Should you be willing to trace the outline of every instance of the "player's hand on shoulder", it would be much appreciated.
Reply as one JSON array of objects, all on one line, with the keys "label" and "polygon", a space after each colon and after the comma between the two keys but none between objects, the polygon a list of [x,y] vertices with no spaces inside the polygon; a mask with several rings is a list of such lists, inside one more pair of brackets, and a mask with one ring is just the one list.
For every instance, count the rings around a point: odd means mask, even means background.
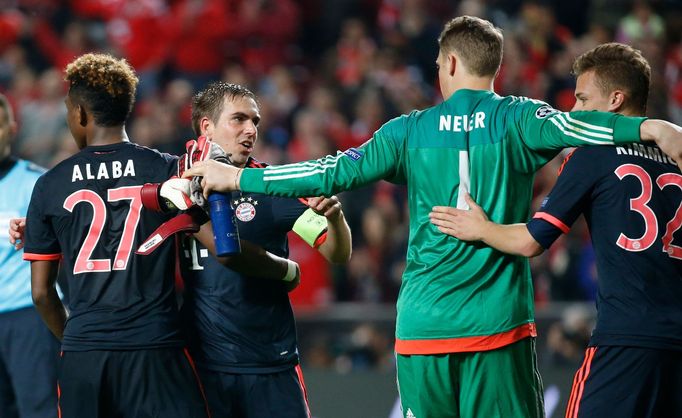
[{"label": "player's hand on shoulder", "polygon": [[8,232],[9,236],[9,240],[10,244],[14,245],[15,250],[21,250],[24,246],[24,234],[26,222],[26,218],[25,217],[21,218],[16,218],[10,219]]},{"label": "player's hand on shoulder", "polygon": [[465,200],[471,209],[465,210],[444,206],[434,206],[429,216],[431,223],[438,227],[439,231],[465,241],[473,241],[482,239],[482,229],[486,222],[488,222],[488,218],[482,208],[466,193]]},{"label": "player's hand on shoulder", "polygon": [[186,210],[194,204],[191,198],[190,180],[179,178],[172,178],[161,184],[159,195],[174,207],[180,210]]},{"label": "player's hand on shoulder", "polygon": [[642,140],[649,140],[653,138],[659,148],[677,163],[678,167],[682,168],[682,127],[663,120],[654,120],[650,119],[644,121],[640,126],[640,136]]},{"label": "player's hand on shoulder", "polygon": [[332,196],[328,198],[324,197],[318,197],[308,198],[307,205],[316,213],[320,215],[325,216],[329,220],[336,220],[340,218],[342,214],[341,208],[342,210],[341,204],[337,196]]}]

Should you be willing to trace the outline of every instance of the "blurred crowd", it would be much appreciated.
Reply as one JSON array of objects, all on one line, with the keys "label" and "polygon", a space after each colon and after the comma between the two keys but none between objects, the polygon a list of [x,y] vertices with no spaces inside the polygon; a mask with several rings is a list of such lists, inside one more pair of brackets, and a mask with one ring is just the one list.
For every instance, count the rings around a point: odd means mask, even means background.
[{"label": "blurred crowd", "polygon": [[[17,154],[49,168],[76,151],[65,124],[63,67],[84,52],[103,51],[128,58],[141,80],[133,116],[127,128],[132,141],[170,153],[183,153],[185,141],[193,136],[190,125],[190,97],[210,81],[219,79],[248,86],[259,96],[262,117],[255,157],[272,164],[316,158],[364,143],[382,123],[395,116],[440,102],[436,72],[437,38],[444,22],[457,15],[468,14],[487,18],[503,29],[505,36],[505,58],[496,85],[496,92],[540,98],[565,111],[572,108],[574,80],[569,71],[574,57],[597,44],[614,40],[634,45],[651,62],[653,73],[648,115],[682,123],[682,7],[675,0],[642,1],[608,0],[539,1],[533,0],[153,0],[0,0],[0,91],[8,96],[16,111],[20,127],[14,149]],[[304,285],[292,296],[296,305],[323,305],[339,301],[392,302],[396,299],[404,263],[408,228],[405,189],[384,182],[340,196],[353,234],[353,258],[347,266],[329,267],[303,244],[292,237],[292,256],[302,263]],[[594,256],[584,224],[580,222],[549,251],[532,261],[537,302],[593,299],[595,292]],[[559,158],[537,174],[535,208],[554,184]],[[367,329],[357,331],[357,340],[369,340]]]}]

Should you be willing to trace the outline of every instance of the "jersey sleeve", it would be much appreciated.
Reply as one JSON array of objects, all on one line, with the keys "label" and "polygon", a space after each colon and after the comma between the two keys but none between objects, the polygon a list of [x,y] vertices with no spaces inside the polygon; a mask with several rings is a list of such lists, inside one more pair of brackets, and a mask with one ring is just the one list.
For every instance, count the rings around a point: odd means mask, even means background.
[{"label": "jersey sleeve", "polygon": [[334,156],[328,156],[320,159],[291,164],[269,167],[262,169],[244,169],[240,181],[240,188],[244,191],[292,197],[303,196],[330,196],[338,192],[357,188],[382,179],[397,181],[405,177],[403,170],[404,147],[406,136],[406,125],[408,116],[402,116],[386,123],[364,144],[358,148],[351,148]]},{"label": "jersey sleeve", "polygon": [[542,203],[541,207],[527,224],[528,231],[541,246],[546,249],[563,233],[568,233],[571,226],[580,215],[587,208],[594,185],[598,176],[595,169],[595,160],[590,161],[589,151],[578,149],[567,156],[556,184]]},{"label": "jersey sleeve", "polygon": [[30,261],[57,260],[61,259],[62,251],[49,217],[46,214],[45,204],[49,201],[44,195],[44,182],[45,178],[43,175],[36,183],[33,190],[27,214],[24,240],[25,240],[24,254],[23,258]]},{"label": "jersey sleeve", "polygon": [[578,147],[592,145],[612,145],[616,144],[640,142],[640,125],[647,118],[641,117],[629,117],[614,113],[591,111],[563,112],[555,109],[543,102],[528,99],[516,101],[513,105],[515,110],[509,113],[514,119],[507,126],[517,131],[525,145],[532,150],[537,151],[552,150],[569,147]]}]

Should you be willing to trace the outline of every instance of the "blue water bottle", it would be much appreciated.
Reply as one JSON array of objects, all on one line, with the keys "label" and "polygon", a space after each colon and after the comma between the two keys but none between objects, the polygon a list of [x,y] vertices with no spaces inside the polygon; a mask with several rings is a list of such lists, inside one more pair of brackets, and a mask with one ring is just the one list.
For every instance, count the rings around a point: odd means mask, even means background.
[{"label": "blue water bottle", "polygon": [[211,193],[208,198],[210,216],[212,224],[216,253],[219,256],[228,256],[240,253],[241,250],[239,236],[236,224],[234,213],[230,205],[230,195],[222,193]]}]

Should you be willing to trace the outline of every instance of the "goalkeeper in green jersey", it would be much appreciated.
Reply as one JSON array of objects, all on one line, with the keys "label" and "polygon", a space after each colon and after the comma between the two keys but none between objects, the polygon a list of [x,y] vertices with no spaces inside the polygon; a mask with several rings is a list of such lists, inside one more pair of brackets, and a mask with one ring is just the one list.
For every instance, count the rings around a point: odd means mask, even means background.
[{"label": "goalkeeper in green jersey", "polygon": [[502,61],[503,34],[489,22],[475,17],[461,16],[447,23],[439,38],[439,82],[445,101],[431,108],[398,117],[384,124],[364,145],[317,160],[262,169],[238,169],[211,161],[195,165],[185,176],[203,176],[204,192],[237,190],[287,196],[328,196],[382,179],[408,186],[410,228],[406,267],[397,304],[396,346],[398,383],[404,417],[543,417],[542,386],[536,364],[533,295],[528,260],[444,235],[428,221],[432,206],[467,207],[464,197],[468,191],[490,216],[504,223],[525,222],[529,217],[534,172],[565,147],[655,140],[662,149],[677,161],[682,161],[682,128],[669,123],[600,112],[561,112],[540,101],[519,97],[503,97],[493,93],[493,82]]}]

